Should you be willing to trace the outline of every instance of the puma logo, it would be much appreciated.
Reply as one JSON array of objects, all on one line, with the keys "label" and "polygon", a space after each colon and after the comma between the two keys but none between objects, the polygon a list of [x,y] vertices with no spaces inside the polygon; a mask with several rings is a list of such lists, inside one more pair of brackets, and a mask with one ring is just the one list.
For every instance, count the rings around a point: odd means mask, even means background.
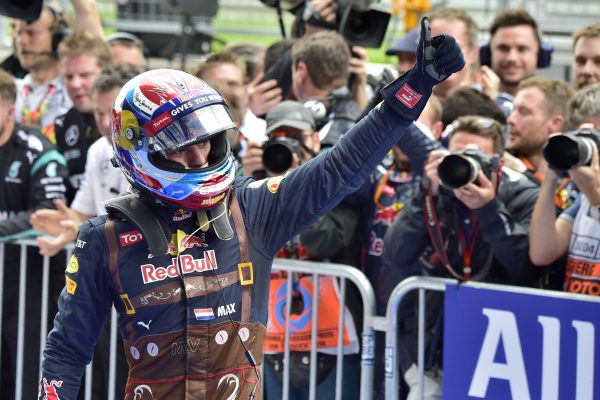
[{"label": "puma logo", "polygon": [[152,321],[153,320],[149,320],[148,323],[144,323],[143,321],[139,321],[138,320],[137,325],[139,325],[147,329],[148,330],[150,329],[150,325]]}]

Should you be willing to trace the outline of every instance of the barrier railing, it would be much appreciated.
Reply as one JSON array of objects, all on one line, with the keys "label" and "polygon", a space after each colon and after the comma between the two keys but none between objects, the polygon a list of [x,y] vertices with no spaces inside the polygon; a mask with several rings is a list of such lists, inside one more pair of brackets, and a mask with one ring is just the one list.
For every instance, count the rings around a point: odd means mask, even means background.
[{"label": "barrier railing", "polygon": [[[313,273],[313,287],[318,288],[318,277],[323,276],[333,276],[340,279],[340,298],[344,301],[346,290],[346,281],[349,280],[356,285],[360,292],[362,300],[364,314],[363,319],[362,342],[360,399],[369,400],[373,397],[374,353],[374,329],[373,324],[375,313],[375,298],[373,290],[366,276],[355,267],[330,263],[275,259],[272,270],[288,272],[287,299],[287,304],[291,304],[292,273]],[[317,347],[316,342],[317,334],[316,323],[318,316],[318,303],[317,298],[318,290],[313,290],[313,305],[316,309],[313,313],[311,336],[310,367],[310,381],[309,396],[310,400],[315,400],[316,386]],[[291,307],[287,307],[284,361],[283,388],[283,399],[287,400],[289,389],[289,324]],[[337,354],[336,400],[341,399],[342,392],[343,360],[343,335],[338,335]],[[340,313],[338,321],[338,332],[343,332],[344,322],[344,308],[342,303],[340,309]]]},{"label": "barrier railing", "polygon": [[[37,248],[37,242],[32,239],[20,239],[15,241],[5,242],[0,242],[0,300],[4,295],[5,284],[13,284],[4,280],[5,264],[5,254],[6,244],[13,244],[20,247],[19,279],[17,338],[17,355],[15,375],[16,379],[14,399],[19,400],[23,398],[23,377],[25,344],[25,319],[31,317],[25,315],[27,296],[27,272],[29,268],[33,268],[37,266],[28,264],[27,251],[29,247]],[[40,331],[39,335],[40,345],[39,363],[41,368],[48,331],[48,324],[55,316],[49,315],[50,257],[43,257],[42,268],[40,323]],[[117,313],[113,307],[111,315],[111,342],[109,360],[108,376],[109,380],[108,384],[109,396],[107,400],[115,400],[115,391],[117,347],[121,343],[117,330]],[[84,400],[91,400],[93,385],[92,375],[93,361],[86,368],[84,378],[85,385]],[[74,247],[69,245],[66,249],[66,263],[70,258]],[[0,307],[0,332],[3,324],[3,307]]]},{"label": "barrier railing", "polygon": [[[273,271],[287,271],[287,304],[291,304],[292,289],[291,280],[294,273],[312,274],[313,284],[313,313],[310,360],[310,399],[315,399],[316,388],[317,348],[316,322],[318,318],[318,289],[320,277],[331,276],[338,279],[341,304],[338,322],[338,332],[343,332],[346,291],[348,281],[352,282],[358,289],[362,299],[363,311],[363,320],[361,368],[361,399],[368,400],[372,399],[374,348],[374,340],[373,319],[375,311],[375,299],[373,290],[365,275],[355,267],[317,262],[274,259]],[[20,247],[20,276],[18,301],[17,356],[15,400],[23,399],[23,356],[25,349],[25,319],[31,317],[24,314],[27,297],[26,285],[28,268],[35,268],[35,265],[28,265],[27,254],[27,247],[38,248],[34,239],[21,239],[9,242]],[[40,337],[40,366],[42,361],[48,330],[48,323],[54,316],[48,315],[49,303],[49,291],[50,257],[43,257],[41,320]],[[109,400],[115,400],[116,360],[118,347],[122,343],[117,331],[117,315],[114,307],[111,316],[111,335],[108,375]],[[288,399],[290,377],[289,366],[289,333],[290,307],[287,307],[284,361],[283,386],[284,399]],[[336,400],[342,400],[344,335],[338,335],[337,352]],[[92,362],[86,368],[84,379],[85,384],[84,399],[91,400],[93,385]],[[0,298],[2,298],[5,284],[11,284],[4,280],[5,243],[0,243]],[[2,307],[0,307],[0,330],[2,327]],[[66,255],[68,261],[72,253],[72,246]]]},{"label": "barrier railing", "polygon": [[[451,324],[445,327],[444,348],[444,367],[457,358],[471,358],[470,368],[455,368],[454,374],[461,374],[448,380],[451,371],[444,372],[444,396],[456,394],[455,390],[480,398],[498,381],[505,380],[512,393],[531,389],[532,396],[509,396],[503,398],[558,398],[559,384],[561,396],[591,400],[599,397],[593,384],[600,379],[600,346],[597,331],[600,327],[600,297],[520,287],[472,282],[458,284],[456,280],[426,277],[411,277],[398,284],[391,294],[385,317],[375,316],[375,298],[373,290],[365,275],[355,267],[328,263],[275,259],[272,270],[287,272],[287,305],[292,303],[292,274],[312,274],[313,288],[309,395],[311,400],[316,398],[317,354],[318,285],[321,277],[335,277],[339,284],[341,305],[337,323],[338,332],[343,332],[346,291],[348,280],[357,287],[362,300],[363,316],[360,392],[361,400],[370,400],[373,396],[375,348],[374,331],[378,330],[386,332],[385,349],[385,382],[386,400],[398,399],[400,374],[398,359],[398,310],[403,297],[412,290],[418,290],[419,309],[418,316],[418,354],[417,358],[419,398],[423,398],[425,343],[424,337],[425,315],[425,291],[446,292],[446,303],[452,301],[454,305],[454,320],[460,320],[461,335]],[[23,358],[26,348],[24,332],[26,319],[32,317],[24,313],[28,296],[26,282],[28,269],[37,267],[27,263],[27,248],[38,246],[33,239],[14,241],[20,251],[17,336],[17,359],[15,400],[21,400],[23,393]],[[43,352],[47,334],[48,310],[50,259],[44,256],[42,266],[42,297],[39,340]],[[109,400],[113,400],[116,376],[116,358],[120,341],[117,330],[117,315],[113,308],[112,314],[109,374]],[[290,307],[286,307],[286,328],[283,358],[283,399],[287,399],[290,385]],[[503,350],[512,353],[510,362],[507,357],[505,369],[489,368],[498,364],[493,357],[505,335],[517,339],[517,347]],[[342,398],[343,375],[344,335],[337,336],[336,400]],[[523,326],[523,320],[534,321],[537,332],[525,331],[527,340],[533,334],[539,335],[534,352],[527,345],[521,350],[517,321]],[[6,285],[12,284],[4,279],[6,252],[5,244],[0,242],[0,298],[3,298]],[[92,399],[92,363],[86,367],[84,398],[88,400]],[[518,309],[502,309],[502,300],[512,297],[517,298]],[[456,358],[457,339],[468,342],[469,354],[462,353]],[[573,357],[559,358],[553,355],[566,345],[568,353],[574,353]],[[470,325],[476,317],[480,319],[475,333],[470,332],[472,325],[462,326],[467,320]],[[445,311],[447,324],[452,310],[447,303]],[[5,310],[0,306],[0,330]],[[540,359],[532,363],[531,353]],[[524,317],[520,314],[522,308],[529,313]],[[535,371],[526,371],[525,363],[529,369],[533,364]],[[448,346],[455,352],[446,354]],[[574,328],[564,332],[560,327]],[[505,372],[515,367],[516,372]],[[571,363],[564,369],[564,362]]]},{"label": "barrier railing", "polygon": [[[538,289],[477,282],[459,283],[455,280],[427,277],[411,277],[398,284],[391,294],[386,311],[386,323],[377,330],[386,330],[386,369],[385,378],[386,400],[398,399],[400,374],[398,360],[397,316],[399,304],[407,293],[413,290],[419,290],[418,335],[418,398],[423,399],[425,341],[424,337],[425,305],[425,290],[445,291],[444,368],[444,398],[464,398],[471,396],[480,398],[559,399],[559,390],[562,398],[599,399],[598,388],[594,389],[594,382],[599,382],[600,372],[596,366],[600,365],[599,340],[596,332],[600,327],[600,297]],[[503,346],[505,362],[497,362],[494,355]],[[497,392],[491,397],[486,396],[493,381]],[[562,347],[566,353],[575,353],[575,357],[559,357]],[[505,383],[501,388],[507,393],[498,393],[498,381]],[[450,365],[460,359],[460,368]],[[522,346],[521,335],[526,341],[527,346]],[[574,328],[561,330],[561,326]]]}]

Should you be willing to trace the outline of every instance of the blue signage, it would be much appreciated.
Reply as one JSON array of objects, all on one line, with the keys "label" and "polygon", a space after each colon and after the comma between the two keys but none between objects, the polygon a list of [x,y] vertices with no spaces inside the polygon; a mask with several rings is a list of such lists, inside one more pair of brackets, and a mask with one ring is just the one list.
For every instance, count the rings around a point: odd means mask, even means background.
[{"label": "blue signage", "polygon": [[565,399],[600,400],[600,303],[593,297],[589,301],[564,298],[540,295],[516,293],[507,291],[483,289],[465,286],[447,285],[445,293],[445,307],[443,367],[443,391],[445,399],[470,399],[561,400]]}]

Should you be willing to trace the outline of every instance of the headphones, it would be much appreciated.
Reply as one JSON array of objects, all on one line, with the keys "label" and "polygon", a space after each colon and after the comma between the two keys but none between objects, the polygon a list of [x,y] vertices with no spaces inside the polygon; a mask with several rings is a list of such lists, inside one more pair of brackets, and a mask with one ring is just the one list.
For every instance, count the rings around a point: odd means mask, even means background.
[{"label": "headphones", "polygon": [[[554,46],[549,42],[541,40],[542,36],[539,30],[532,26],[535,32],[539,47],[537,58],[537,68],[546,68],[550,67],[552,58],[552,54],[554,50]],[[491,66],[492,57],[491,52],[490,44],[491,40],[490,38],[490,42],[484,44],[480,46],[479,54],[480,64],[492,67]]]},{"label": "headphones", "polygon": [[53,17],[52,32],[53,30],[52,37],[51,50],[53,57],[58,58],[58,47],[61,41],[65,39],[69,35],[72,33],[64,13],[60,8],[52,4],[45,4],[44,6],[52,13]]},{"label": "headphones", "polygon": [[[538,52],[537,64],[537,68],[545,68],[550,67],[551,64],[552,54],[554,50],[554,46],[549,42],[544,41],[540,41],[540,44]],[[480,46],[479,57],[481,65],[491,66],[491,50],[489,42]]]}]

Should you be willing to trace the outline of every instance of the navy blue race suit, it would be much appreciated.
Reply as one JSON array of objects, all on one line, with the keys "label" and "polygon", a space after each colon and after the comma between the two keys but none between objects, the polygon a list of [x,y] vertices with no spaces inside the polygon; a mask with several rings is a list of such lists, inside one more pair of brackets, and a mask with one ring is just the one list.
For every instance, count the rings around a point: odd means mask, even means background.
[{"label": "navy blue race suit", "polygon": [[155,213],[166,221],[173,236],[173,254],[149,256],[146,242],[130,223],[98,217],[82,225],[74,254],[66,269],[66,286],[62,293],[54,330],[49,334],[43,366],[40,398],[54,396],[63,400],[75,398],[85,364],[89,362],[93,348],[112,303],[117,308],[124,344],[130,367],[125,399],[184,399],[248,398],[256,386],[257,378],[241,343],[248,348],[260,370],[263,361],[262,348],[268,312],[269,279],[274,255],[294,235],[313,223],[361,185],[423,109],[433,86],[464,66],[464,59],[453,38],[448,36],[434,37],[437,48],[433,52],[428,21],[424,18],[417,66],[381,91],[384,103],[359,122],[331,149],[286,175],[256,182],[249,178],[237,178],[234,184],[230,211],[234,214],[235,236],[229,241],[219,240],[212,230],[196,232],[196,217],[159,206]]},{"label": "navy blue race suit", "polygon": [[[349,132],[335,147],[285,176],[256,182],[248,178],[237,178],[233,191],[239,203],[246,228],[253,275],[250,297],[244,301],[238,271],[240,255],[238,234],[230,241],[217,240],[212,230],[196,232],[196,217],[157,206],[156,210],[170,226],[175,238],[193,235],[192,246],[175,255],[149,256],[148,247],[134,227],[123,221],[115,221],[115,235],[118,249],[115,276],[111,275],[105,231],[106,217],[97,217],[82,225],[73,257],[67,268],[67,285],[60,298],[60,311],[55,320],[55,329],[50,333],[45,354],[41,393],[55,391],[62,400],[75,398],[84,367],[90,360],[93,348],[113,302],[117,309],[130,372],[125,399],[152,393],[155,398],[217,398],[232,392],[247,397],[257,380],[228,318],[242,322],[238,326],[241,336],[259,364],[262,363],[262,345],[267,319],[268,284],[273,257],[286,241],[333,207],[350,192],[355,191],[400,137],[411,121],[400,118],[383,105]],[[175,266],[178,260],[184,275],[180,274]],[[250,309],[244,316],[243,307]],[[223,297],[218,285],[223,287]]]}]

